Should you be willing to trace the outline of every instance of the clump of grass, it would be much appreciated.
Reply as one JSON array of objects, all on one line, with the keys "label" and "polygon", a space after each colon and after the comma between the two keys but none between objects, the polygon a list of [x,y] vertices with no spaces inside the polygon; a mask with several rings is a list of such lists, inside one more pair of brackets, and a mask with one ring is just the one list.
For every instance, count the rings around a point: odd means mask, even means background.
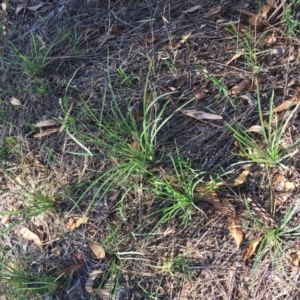
[{"label": "clump of grass", "polygon": [[270,270],[276,271],[277,275],[283,280],[279,282],[283,289],[284,282],[288,282],[296,287],[296,284],[287,270],[286,263],[290,264],[291,258],[289,255],[289,249],[292,249],[296,241],[300,236],[300,225],[295,224],[295,217],[298,212],[300,202],[300,198],[290,205],[290,207],[281,220],[279,221],[277,226],[270,227],[264,222],[253,215],[250,210],[247,201],[244,201],[252,221],[251,230],[255,230],[261,238],[259,245],[256,251],[251,270],[253,276],[252,285],[249,290],[251,290],[253,286],[259,270],[263,262],[267,262]]},{"label": "clump of grass", "polygon": [[166,176],[166,178],[162,178],[153,174],[152,175],[149,180],[150,185],[145,189],[156,196],[158,201],[160,201],[164,207],[152,214],[155,215],[161,215],[159,223],[165,223],[176,217],[180,219],[182,224],[187,225],[191,220],[191,215],[194,208],[198,209],[202,213],[203,213],[194,203],[194,194],[195,182],[199,183],[199,178],[205,174],[203,173],[197,173],[192,169],[190,164],[179,156],[175,159],[173,156],[169,155],[175,175],[171,176]]},{"label": "clump of grass", "polygon": [[[129,112],[124,114],[121,109],[113,90],[111,82],[109,82],[111,98],[111,112],[104,116],[97,114],[84,103],[84,109],[88,116],[93,121],[98,132],[97,136],[89,134],[77,129],[76,122],[67,122],[66,127],[67,132],[71,133],[73,140],[85,151],[82,153],[72,153],[74,154],[88,156],[101,156],[106,158],[114,164],[111,168],[96,178],[87,188],[78,201],[81,201],[86,194],[93,188],[96,189],[93,199],[90,202],[89,209],[100,193],[104,196],[113,188],[120,187],[126,182],[129,186],[128,191],[134,189],[136,181],[153,175],[149,171],[158,158],[156,151],[156,143],[157,135],[163,127],[175,114],[181,107],[177,109],[168,116],[164,118],[164,114],[168,105],[168,101],[158,110],[162,98],[166,97],[167,93],[156,97],[155,92],[150,93],[148,88],[150,75],[152,70],[152,63],[150,62],[145,84],[141,106],[140,116],[136,118],[133,113]],[[109,60],[107,69],[109,70]],[[90,152],[90,148],[95,149]],[[107,77],[110,78],[110,73]]]},{"label": "clump of grass", "polygon": [[10,297],[18,297],[15,299],[28,299],[35,296],[44,294],[50,296],[59,288],[60,284],[59,278],[48,276],[41,274],[36,275],[31,272],[26,270],[19,261],[15,260],[8,260],[8,257],[1,265],[0,277],[0,281],[3,286],[1,287],[2,295]]},{"label": "clump of grass", "polygon": [[[299,143],[295,143],[286,149],[282,148],[281,142],[287,127],[292,118],[299,107],[299,103],[293,110],[291,110],[287,117],[283,119],[280,123],[272,121],[274,106],[274,91],[271,95],[267,123],[263,120],[263,115],[259,90],[257,88],[258,113],[261,132],[263,140],[259,141],[256,136],[238,124],[234,126],[228,123],[227,124],[228,128],[234,133],[234,137],[239,143],[241,154],[237,154],[246,158],[251,162],[263,164],[267,166],[275,165],[279,164],[284,167],[282,163],[285,159],[294,155],[298,151],[296,148]],[[294,148],[296,151],[291,152]]]}]

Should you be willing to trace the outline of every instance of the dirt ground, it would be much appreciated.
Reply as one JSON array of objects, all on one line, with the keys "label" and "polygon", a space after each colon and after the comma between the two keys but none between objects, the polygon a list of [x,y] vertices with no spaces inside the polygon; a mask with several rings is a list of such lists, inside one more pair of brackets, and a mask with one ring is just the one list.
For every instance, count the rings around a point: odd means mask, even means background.
[{"label": "dirt ground", "polygon": [[[234,180],[241,172],[241,162],[249,163],[244,158],[235,154],[239,151],[234,135],[225,124],[235,122],[246,128],[259,124],[257,108],[257,88],[260,92],[262,112],[268,112],[272,96],[276,107],[299,92],[299,39],[289,34],[280,9],[268,22],[254,26],[245,11],[256,14],[262,5],[257,1],[181,0],[109,1],[95,0],[17,1],[9,0],[0,15],[2,22],[0,53],[1,147],[8,150],[1,158],[1,212],[22,210],[1,225],[2,258],[4,262],[18,260],[22,268],[35,275],[58,276],[63,284],[49,297],[42,291],[35,299],[220,299],[300,299],[299,270],[285,256],[277,266],[267,253],[253,273],[255,256],[245,260],[249,243],[260,235],[243,203],[244,198],[253,197],[263,208],[270,194],[269,179],[261,164],[253,163],[244,185],[219,190],[218,195],[236,206],[244,235],[239,249],[229,231],[228,219],[207,202],[199,201],[195,203],[205,214],[193,207],[189,224],[184,226],[178,216],[163,225],[150,215],[162,206],[158,199],[132,190],[122,199],[126,186],[117,186],[105,194],[98,190],[100,181],[87,194],[83,194],[92,181],[114,166],[114,162],[101,152],[101,147],[88,142],[83,146],[98,156],[74,155],[83,152],[76,134],[71,135],[55,126],[37,128],[33,125],[44,120],[53,119],[64,122],[69,115],[68,123],[85,133],[94,136],[101,135],[86,108],[102,116],[114,115],[112,102],[116,100],[124,115],[128,114],[130,106],[143,98],[150,58],[153,64],[149,77],[149,89],[161,98],[160,107],[169,102],[163,118],[189,101],[185,109],[204,111],[222,116],[222,120],[196,120],[178,112],[165,125],[157,135],[155,171],[160,177],[175,174],[168,156],[178,154],[191,163],[192,168],[208,181],[228,172],[227,182]],[[274,194],[284,196],[284,201],[276,209],[274,220],[278,223],[299,197],[299,153],[283,160],[284,169],[277,165],[271,167]],[[32,206],[28,206],[26,200],[32,192],[47,196],[54,203],[54,208],[32,216]],[[20,228],[32,226],[33,221],[43,234],[43,247],[20,238]],[[300,122],[297,110],[285,135],[287,142],[299,140]],[[92,242],[104,246],[106,258],[98,259],[88,246]],[[300,242],[299,238],[284,242],[284,251],[292,256]],[[88,217],[88,221],[70,231],[70,218],[77,220],[83,216]],[[93,271],[100,271],[92,284],[93,293],[88,292],[87,283]],[[297,209],[289,223],[297,226],[300,213]],[[119,217],[121,198],[127,218]],[[285,182],[293,183],[293,188],[284,190]],[[4,291],[4,299],[17,299]],[[32,299],[24,293],[19,299]],[[284,179],[275,183],[275,175]],[[41,69],[26,59],[37,62]],[[26,185],[27,193],[23,193],[22,185]],[[98,196],[91,202],[95,192]],[[247,53],[235,57],[236,53]]]}]

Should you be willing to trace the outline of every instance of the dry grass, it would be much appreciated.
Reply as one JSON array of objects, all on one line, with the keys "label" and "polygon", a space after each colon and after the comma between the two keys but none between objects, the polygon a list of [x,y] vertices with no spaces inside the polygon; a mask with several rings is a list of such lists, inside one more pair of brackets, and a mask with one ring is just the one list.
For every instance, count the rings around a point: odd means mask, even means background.
[{"label": "dry grass", "polygon": [[[270,166],[254,163],[245,183],[232,188],[229,183],[241,173],[240,164],[247,163],[243,157],[236,155],[240,150],[232,132],[224,122],[246,128],[259,124],[257,105],[257,90],[260,94],[262,113],[269,112],[272,94],[275,107],[291,97],[298,99],[299,73],[298,39],[288,29],[282,15],[262,28],[244,31],[242,25],[249,23],[249,17],[235,9],[243,2],[223,3],[221,11],[215,10],[220,1],[68,1],[45,3],[40,8],[23,8],[16,14],[19,3],[10,0],[6,13],[1,12],[5,34],[1,34],[0,58],[1,176],[1,215],[12,214],[1,228],[2,281],[6,268],[11,268],[15,274],[22,270],[19,280],[12,280],[19,288],[7,284],[0,286],[5,299],[110,299],[289,299],[299,299],[299,267],[291,265],[291,258],[300,245],[299,238],[283,237],[282,243],[286,257],[274,257],[273,252],[266,252],[257,267],[255,255],[246,261],[245,256],[250,242],[270,229],[266,224],[256,223],[250,209],[245,209],[244,199],[251,197],[268,210],[268,199],[277,199],[274,218],[279,225],[299,198],[299,152],[288,157],[279,164]],[[217,192],[220,198],[229,200],[235,207],[244,233],[244,239],[239,250],[228,229],[228,219],[206,202],[197,200],[189,202],[193,197],[192,183],[198,182],[226,182]],[[165,120],[172,116],[155,135],[154,158],[142,160],[144,154],[131,131],[143,132]],[[299,119],[297,108],[283,136],[283,149],[299,140]],[[222,115],[224,119],[196,121],[176,111],[185,104],[187,108]],[[35,231],[34,224],[42,233],[43,247],[21,238],[19,232],[23,226]],[[45,133],[49,127],[36,128],[34,124],[49,119],[57,120],[56,132],[38,138],[36,134]],[[86,288],[89,276],[94,269],[102,271],[93,284],[94,289],[101,287],[92,297]],[[97,259],[88,246],[90,242],[101,244],[106,253],[105,259]],[[179,203],[178,214],[161,224],[165,211],[175,203]],[[52,284],[32,297],[32,287],[44,286],[33,276],[50,280]],[[88,221],[73,230],[68,229],[69,220],[88,216]],[[149,118],[145,118],[145,105],[158,98],[160,109],[149,109]],[[300,211],[296,210],[288,224],[288,229],[297,226]],[[261,6],[256,1],[248,1],[247,11],[257,12]],[[22,105],[11,105],[11,97],[18,99]],[[263,139],[254,134],[260,147],[264,147]],[[108,135],[104,124],[109,124],[112,134]],[[228,63],[237,52],[244,54]],[[164,181],[163,190],[159,189],[158,179]],[[249,78],[250,84],[235,86]],[[38,2],[28,1],[27,7],[33,7]],[[164,108],[161,119],[154,116]],[[58,287],[52,282],[59,274]],[[74,266],[74,273],[65,268]],[[180,217],[189,211],[185,220]],[[197,9],[183,13],[193,7]]]}]

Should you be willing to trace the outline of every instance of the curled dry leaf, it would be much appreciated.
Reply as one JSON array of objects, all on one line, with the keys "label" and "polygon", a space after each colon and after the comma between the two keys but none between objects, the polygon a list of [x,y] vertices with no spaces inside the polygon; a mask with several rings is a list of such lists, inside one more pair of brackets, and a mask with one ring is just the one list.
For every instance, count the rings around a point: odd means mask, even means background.
[{"label": "curled dry leaf", "polygon": [[19,233],[22,237],[23,238],[28,241],[32,241],[37,245],[40,247],[42,247],[42,243],[40,239],[37,234],[34,233],[27,228],[25,227],[23,227],[19,232]]},{"label": "curled dry leaf", "polygon": [[244,169],[242,173],[236,178],[233,184],[228,184],[232,187],[235,187],[244,183],[250,171],[251,167],[251,165],[247,165]]},{"label": "curled dry leaf", "polygon": [[234,207],[229,200],[225,199],[220,200],[217,194],[214,190],[210,190],[209,187],[204,184],[200,183],[196,185],[194,192],[195,196],[200,196],[202,200],[203,200],[213,205],[215,209],[225,215],[235,216],[235,209]]},{"label": "curled dry leaf", "polygon": [[274,109],[273,112],[280,112],[284,110],[286,110],[292,107],[293,106],[297,105],[300,102],[296,99],[292,98],[288,100],[286,100],[281,104]]},{"label": "curled dry leaf", "polygon": [[297,267],[299,267],[300,259],[299,255],[299,251],[292,253],[291,256],[291,262],[292,266]]},{"label": "curled dry leaf", "polygon": [[90,273],[89,277],[85,286],[86,290],[91,294],[95,294],[99,296],[101,300],[106,300],[110,299],[110,292],[112,281],[110,278],[107,282],[101,289],[97,288],[93,288],[93,284],[95,279],[100,275],[103,274],[103,271],[99,270],[95,270]]},{"label": "curled dry leaf", "polygon": [[40,128],[45,127],[54,126],[58,125],[58,122],[54,120],[50,119],[46,120],[45,120],[37,123],[35,126],[36,127]]},{"label": "curled dry leaf", "polygon": [[247,91],[249,90],[252,85],[252,80],[249,78],[247,78],[243,80],[238,84],[234,86],[230,89],[230,94],[234,95],[237,94],[243,94]]},{"label": "curled dry leaf", "polygon": [[256,239],[251,242],[247,250],[247,252],[245,257],[246,261],[248,259],[255,253],[256,249],[260,242],[262,238],[263,237],[260,237]]},{"label": "curled dry leaf", "polygon": [[78,228],[80,225],[85,224],[88,222],[89,218],[87,217],[80,217],[80,218],[76,220],[75,227],[76,228]]},{"label": "curled dry leaf", "polygon": [[93,253],[96,257],[97,259],[101,259],[105,258],[105,251],[102,246],[96,243],[91,243],[90,242],[89,247]]},{"label": "curled dry leaf", "polygon": [[60,131],[60,127],[53,127],[55,128],[50,128],[40,132],[33,135],[34,138],[41,138],[45,136],[50,135],[52,134]]},{"label": "curled dry leaf", "polygon": [[96,270],[92,271],[89,275],[89,277],[86,283],[85,287],[87,291],[88,292],[92,294],[94,293],[93,283],[96,278],[100,275],[104,273],[102,270]]},{"label": "curled dry leaf", "polygon": [[22,105],[21,101],[14,97],[12,97],[10,101],[11,104],[15,106],[22,106]]},{"label": "curled dry leaf", "polygon": [[207,113],[202,111],[192,110],[181,110],[182,113],[188,116],[196,119],[199,120],[207,119],[212,120],[219,120],[223,119],[223,117],[219,115]]},{"label": "curled dry leaf", "polygon": [[262,126],[258,125],[253,125],[255,126],[251,126],[249,129],[245,130],[249,132],[254,132],[258,133],[262,135],[263,134],[263,130]]},{"label": "curled dry leaf", "polygon": [[228,228],[237,245],[237,248],[239,248],[241,243],[243,239],[243,232],[241,226],[240,226],[236,217],[232,217],[229,222],[229,224]]},{"label": "curled dry leaf", "polygon": [[63,276],[67,276],[71,275],[76,271],[80,269],[85,263],[86,262],[80,262],[80,263],[64,268],[56,272],[55,275],[58,277]]},{"label": "curled dry leaf", "polygon": [[87,223],[89,218],[87,217],[81,217],[76,220],[75,219],[71,217],[68,221],[66,226],[67,230],[73,230],[79,227],[80,225],[85,224]]}]

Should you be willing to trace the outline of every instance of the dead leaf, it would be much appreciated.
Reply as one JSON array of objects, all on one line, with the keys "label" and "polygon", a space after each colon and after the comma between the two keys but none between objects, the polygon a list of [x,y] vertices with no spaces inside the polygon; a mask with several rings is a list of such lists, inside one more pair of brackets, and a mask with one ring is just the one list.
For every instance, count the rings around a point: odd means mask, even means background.
[{"label": "dead leaf", "polygon": [[96,270],[92,271],[89,275],[89,277],[86,283],[85,287],[88,293],[89,292],[91,294],[95,293],[94,292],[93,284],[95,279],[100,275],[104,273],[102,270]]},{"label": "dead leaf", "polygon": [[220,13],[223,9],[222,5],[220,5],[212,7],[209,11],[205,16],[205,18],[210,18]]},{"label": "dead leaf", "polygon": [[234,207],[229,200],[225,199],[220,200],[217,194],[214,190],[210,190],[209,186],[206,185],[201,183],[198,183],[195,188],[194,191],[195,196],[198,196],[203,200],[213,205],[215,209],[225,215],[227,214],[231,216],[235,215],[235,209]]},{"label": "dead leaf", "polygon": [[229,222],[229,227],[228,225],[229,230],[237,245],[237,248],[239,248],[241,243],[243,239],[243,232],[240,225],[239,225],[238,221],[236,217],[232,217]]},{"label": "dead leaf", "polygon": [[205,92],[200,90],[201,91],[198,91],[196,92],[195,97],[196,98],[199,100],[204,98],[205,96]]},{"label": "dead leaf", "polygon": [[88,222],[89,218],[87,217],[81,217],[77,219],[75,224],[75,228],[78,228],[80,225],[85,224]]},{"label": "dead leaf", "polygon": [[267,0],[266,2],[271,8],[275,8],[276,10],[277,6],[276,0]]},{"label": "dead leaf", "polygon": [[207,113],[202,111],[192,110],[181,110],[182,113],[188,116],[196,119],[199,120],[207,119],[212,120],[219,120],[223,119],[223,117],[219,115]]},{"label": "dead leaf", "polygon": [[299,255],[299,251],[297,252],[295,252],[291,254],[291,262],[292,266],[297,267],[299,267],[299,261],[300,263]]},{"label": "dead leaf", "polygon": [[187,13],[194,12],[194,11],[199,9],[202,8],[202,5],[197,5],[193,7],[191,7],[191,8],[184,11],[181,12],[183,13]]},{"label": "dead leaf", "polygon": [[277,37],[275,36],[275,32],[273,32],[272,35],[267,38],[267,44],[273,45],[274,44],[277,42]]},{"label": "dead leaf", "polygon": [[231,216],[231,217],[236,215],[236,211],[234,207],[229,200],[225,199],[220,200],[222,201],[222,207],[221,211],[223,215],[226,215]]},{"label": "dead leaf", "polygon": [[64,276],[68,276],[72,274],[76,271],[80,269],[85,263],[86,262],[80,262],[80,263],[64,268],[56,272],[55,274],[57,277]]},{"label": "dead leaf", "polygon": [[6,13],[7,13],[7,4],[4,2],[2,2],[1,5],[2,11]]},{"label": "dead leaf", "polygon": [[102,246],[96,243],[90,243],[89,246],[91,250],[96,257],[97,259],[101,259],[105,258],[105,251]]},{"label": "dead leaf", "polygon": [[71,219],[70,217],[66,226],[67,230],[74,230],[74,229],[79,227],[80,225],[85,224],[87,223],[89,218],[87,217],[81,217],[75,220],[75,219],[71,217]]},{"label": "dead leaf", "polygon": [[141,151],[141,147],[140,145],[138,136],[136,132],[132,131],[131,134],[132,132],[132,139],[133,141],[130,145],[129,143],[129,147],[133,148],[134,150]]},{"label": "dead leaf", "polygon": [[286,100],[281,104],[274,109],[273,112],[280,112],[284,110],[286,110],[293,106],[297,105],[299,102],[299,101],[293,98],[292,98],[288,100]]},{"label": "dead leaf", "polygon": [[71,219],[70,217],[67,223],[66,228],[68,230],[74,230],[75,228],[75,222],[74,218],[71,217]]},{"label": "dead leaf", "polygon": [[43,241],[44,239],[44,232],[36,226],[34,222],[34,218],[32,218],[31,223],[31,231],[37,235],[39,237],[40,241]]},{"label": "dead leaf", "polygon": [[24,239],[28,241],[32,241],[37,245],[40,247],[42,247],[42,243],[39,237],[34,233],[27,228],[25,227],[23,227],[19,232],[19,233]]},{"label": "dead leaf", "polygon": [[261,17],[265,20],[267,20],[268,16],[268,14],[270,11],[271,7],[267,4],[263,5],[262,8]]},{"label": "dead leaf", "polygon": [[291,190],[295,189],[295,184],[292,182],[285,182],[285,189],[287,190]]},{"label": "dead leaf", "polygon": [[249,129],[245,130],[249,132],[254,132],[258,133],[262,135],[263,134],[263,130],[262,126],[258,125],[253,125],[255,126],[251,126]]},{"label": "dead leaf", "polygon": [[283,174],[279,173],[278,173],[274,175],[272,179],[272,186],[276,186],[277,185],[281,182],[283,178]]},{"label": "dead leaf", "polygon": [[25,6],[24,4],[18,4],[16,10],[15,14],[16,12],[16,16]]},{"label": "dead leaf", "polygon": [[234,187],[240,185],[244,183],[250,171],[251,167],[251,165],[247,165],[244,169],[242,173],[236,178],[233,184],[229,184],[229,186]]},{"label": "dead leaf", "polygon": [[34,6],[27,7],[28,10],[35,11],[37,10],[45,4],[43,3],[39,3],[41,4],[38,4]]},{"label": "dead leaf", "polygon": [[10,101],[11,104],[15,106],[22,106],[22,105],[21,101],[14,97],[12,97]]},{"label": "dead leaf", "polygon": [[263,237],[260,237],[254,240],[249,244],[245,258],[246,260],[251,257],[254,253],[256,249],[262,238]]},{"label": "dead leaf", "polygon": [[60,131],[60,127],[53,127],[55,128],[50,128],[42,131],[33,135],[34,138],[41,138],[45,136],[50,135],[52,134]]},{"label": "dead leaf", "polygon": [[249,78],[247,78],[243,80],[238,84],[234,86],[230,89],[230,94],[234,95],[237,94],[243,94],[247,91],[249,90],[252,85],[252,80]]},{"label": "dead leaf", "polygon": [[8,222],[10,219],[11,215],[7,215],[3,216],[3,217],[1,221],[1,224],[4,225],[7,223],[8,223]]},{"label": "dead leaf", "polygon": [[237,53],[225,64],[228,65],[234,60],[235,60],[241,56],[245,54],[243,53]]},{"label": "dead leaf", "polygon": [[46,120],[45,120],[37,123],[35,126],[36,127],[40,128],[45,127],[54,126],[58,125],[58,122],[54,120],[50,119]]},{"label": "dead leaf", "polygon": [[86,34],[88,34],[90,32],[94,32],[99,30],[100,29],[89,27],[85,29],[84,32]]}]

